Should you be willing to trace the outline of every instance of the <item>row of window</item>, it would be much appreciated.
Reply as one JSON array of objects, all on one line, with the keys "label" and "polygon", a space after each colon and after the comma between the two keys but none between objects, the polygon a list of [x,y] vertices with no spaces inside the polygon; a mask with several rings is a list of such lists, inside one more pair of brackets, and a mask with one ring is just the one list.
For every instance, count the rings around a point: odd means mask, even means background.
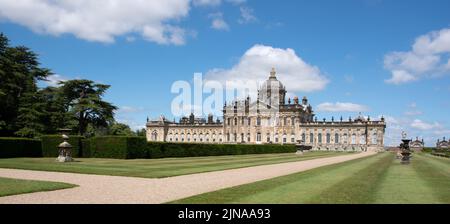
[{"label": "row of window", "polygon": [[[284,127],[285,126],[291,125],[294,126],[296,122],[295,119],[296,118],[292,118],[288,119],[286,116],[283,120]],[[239,118],[241,125],[245,125],[246,123],[249,127],[251,124],[252,118],[248,117],[250,118]],[[227,125],[231,125],[234,124],[235,126],[238,125],[238,118],[227,118]],[[256,119],[256,124],[257,126],[261,126],[262,118],[258,117]],[[267,119],[267,125],[269,125],[270,124],[272,120],[271,119]]]},{"label": "row of window", "polygon": [[[214,134],[210,139],[209,135],[203,136],[205,135],[193,135],[192,140],[195,142],[199,141],[200,142],[216,142],[216,139],[220,142],[224,141],[220,135],[218,140]],[[316,143],[316,142],[320,144],[324,143],[322,133],[317,134],[317,140],[314,134],[310,132],[309,137],[309,143],[312,144]],[[358,143],[357,143],[356,134],[352,134],[350,138],[351,144],[366,144],[366,135],[361,135]],[[342,143],[347,144],[348,142],[348,135],[343,133],[342,138],[342,142],[340,142],[340,136],[337,132],[334,136],[333,142],[336,144]],[[175,135],[175,136],[169,134],[168,139],[171,143],[172,141],[179,142],[179,141],[184,142],[186,137],[182,135],[181,136]],[[232,134],[228,133],[226,135],[226,142],[238,142],[238,137],[237,133]],[[251,142],[250,134],[245,135],[244,133],[240,133],[240,142]],[[370,139],[371,144],[378,144],[378,138],[375,132]],[[325,137],[325,141],[328,145],[332,143],[331,134],[327,133]],[[261,133],[257,133],[256,138],[256,142],[262,142],[262,137]],[[272,142],[271,136],[268,132],[266,135],[266,142]],[[288,139],[287,135],[282,135],[282,143],[287,143]],[[302,132],[301,139],[302,142],[306,143],[306,134]],[[290,143],[296,143],[295,135],[291,135]],[[279,144],[279,139],[278,135],[274,135],[274,142]],[[192,135],[186,135],[187,142],[191,142],[191,136]],[[154,135],[152,133],[152,140],[157,140],[157,135],[155,132]]]}]

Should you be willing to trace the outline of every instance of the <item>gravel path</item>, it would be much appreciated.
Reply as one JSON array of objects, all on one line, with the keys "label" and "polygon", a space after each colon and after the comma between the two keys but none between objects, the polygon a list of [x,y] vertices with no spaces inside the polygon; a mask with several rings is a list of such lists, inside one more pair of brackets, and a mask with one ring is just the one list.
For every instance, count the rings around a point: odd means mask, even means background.
[{"label": "gravel path", "polygon": [[60,203],[69,204],[111,204],[118,203],[122,204],[143,203],[162,203],[180,199],[199,194],[281,176],[303,171],[327,165],[343,162],[376,154],[375,152],[365,152],[361,153],[302,161],[258,166],[228,170],[219,171],[156,179],[82,174],[6,169],[0,169],[0,177],[5,177],[21,179],[39,180],[70,183],[80,186],[75,188],[45,192],[41,192],[11,196],[0,197],[0,204],[22,203],[41,204],[56,204]]}]

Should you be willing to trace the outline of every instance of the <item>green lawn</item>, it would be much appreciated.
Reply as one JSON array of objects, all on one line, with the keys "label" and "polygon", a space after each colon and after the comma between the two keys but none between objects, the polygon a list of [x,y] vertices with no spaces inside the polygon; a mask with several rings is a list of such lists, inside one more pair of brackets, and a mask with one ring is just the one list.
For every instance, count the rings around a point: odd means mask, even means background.
[{"label": "green lawn", "polygon": [[5,196],[36,192],[45,191],[50,191],[69,188],[75,187],[76,185],[54,182],[40,181],[24,180],[5,178],[0,177],[0,197]]},{"label": "green lawn", "polygon": [[309,152],[302,156],[298,156],[293,153],[273,154],[244,155],[228,156],[204,157],[178,158],[135,160],[102,159],[90,158],[76,159],[76,162],[70,163],[59,163],[55,162],[55,158],[22,158],[0,159],[0,168],[9,168],[35,170],[79,173],[124,176],[151,178],[157,178],[197,173],[262,165],[298,161],[319,158],[342,155],[346,155],[348,153],[324,152]]},{"label": "green lawn", "polygon": [[391,153],[381,153],[376,155],[347,162],[323,167],[307,171],[272,179],[203,194],[172,202],[173,203],[302,203],[356,203],[360,204],[371,203],[450,203],[450,159],[439,158],[424,154],[414,154],[411,165],[401,165],[400,161],[395,159],[395,155]]}]

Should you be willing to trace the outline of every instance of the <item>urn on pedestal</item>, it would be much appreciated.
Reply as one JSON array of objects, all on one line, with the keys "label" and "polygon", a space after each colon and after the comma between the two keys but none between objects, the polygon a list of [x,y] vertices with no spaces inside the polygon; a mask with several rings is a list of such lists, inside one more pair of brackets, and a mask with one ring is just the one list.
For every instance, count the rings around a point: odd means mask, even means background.
[{"label": "urn on pedestal", "polygon": [[72,157],[72,145],[68,142],[69,138],[68,134],[70,133],[71,129],[59,129],[59,130],[62,134],[62,136],[63,142],[57,146],[59,151],[58,158],[55,160],[58,162],[72,162],[74,161]]},{"label": "urn on pedestal", "polygon": [[402,143],[400,144],[400,148],[402,157],[401,160],[401,164],[409,164],[410,162],[411,155],[410,146],[411,139],[406,139],[406,134],[404,131],[402,134]]}]

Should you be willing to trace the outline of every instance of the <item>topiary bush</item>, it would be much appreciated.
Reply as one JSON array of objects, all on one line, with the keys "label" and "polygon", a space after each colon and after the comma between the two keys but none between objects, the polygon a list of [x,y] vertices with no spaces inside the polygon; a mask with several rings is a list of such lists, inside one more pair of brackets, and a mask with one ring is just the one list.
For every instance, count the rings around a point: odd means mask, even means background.
[{"label": "topiary bush", "polygon": [[[57,157],[58,155],[58,145],[63,142],[61,135],[46,135],[41,137],[42,145],[42,153],[44,157]],[[81,141],[85,138],[81,136],[69,136],[69,140],[68,142],[73,146],[72,151],[72,156],[75,157],[82,157],[83,155],[82,149],[81,146]]]},{"label": "topiary bush", "polygon": [[0,158],[4,158],[25,157],[42,157],[41,141],[39,140],[23,138],[14,138],[0,137]]}]

